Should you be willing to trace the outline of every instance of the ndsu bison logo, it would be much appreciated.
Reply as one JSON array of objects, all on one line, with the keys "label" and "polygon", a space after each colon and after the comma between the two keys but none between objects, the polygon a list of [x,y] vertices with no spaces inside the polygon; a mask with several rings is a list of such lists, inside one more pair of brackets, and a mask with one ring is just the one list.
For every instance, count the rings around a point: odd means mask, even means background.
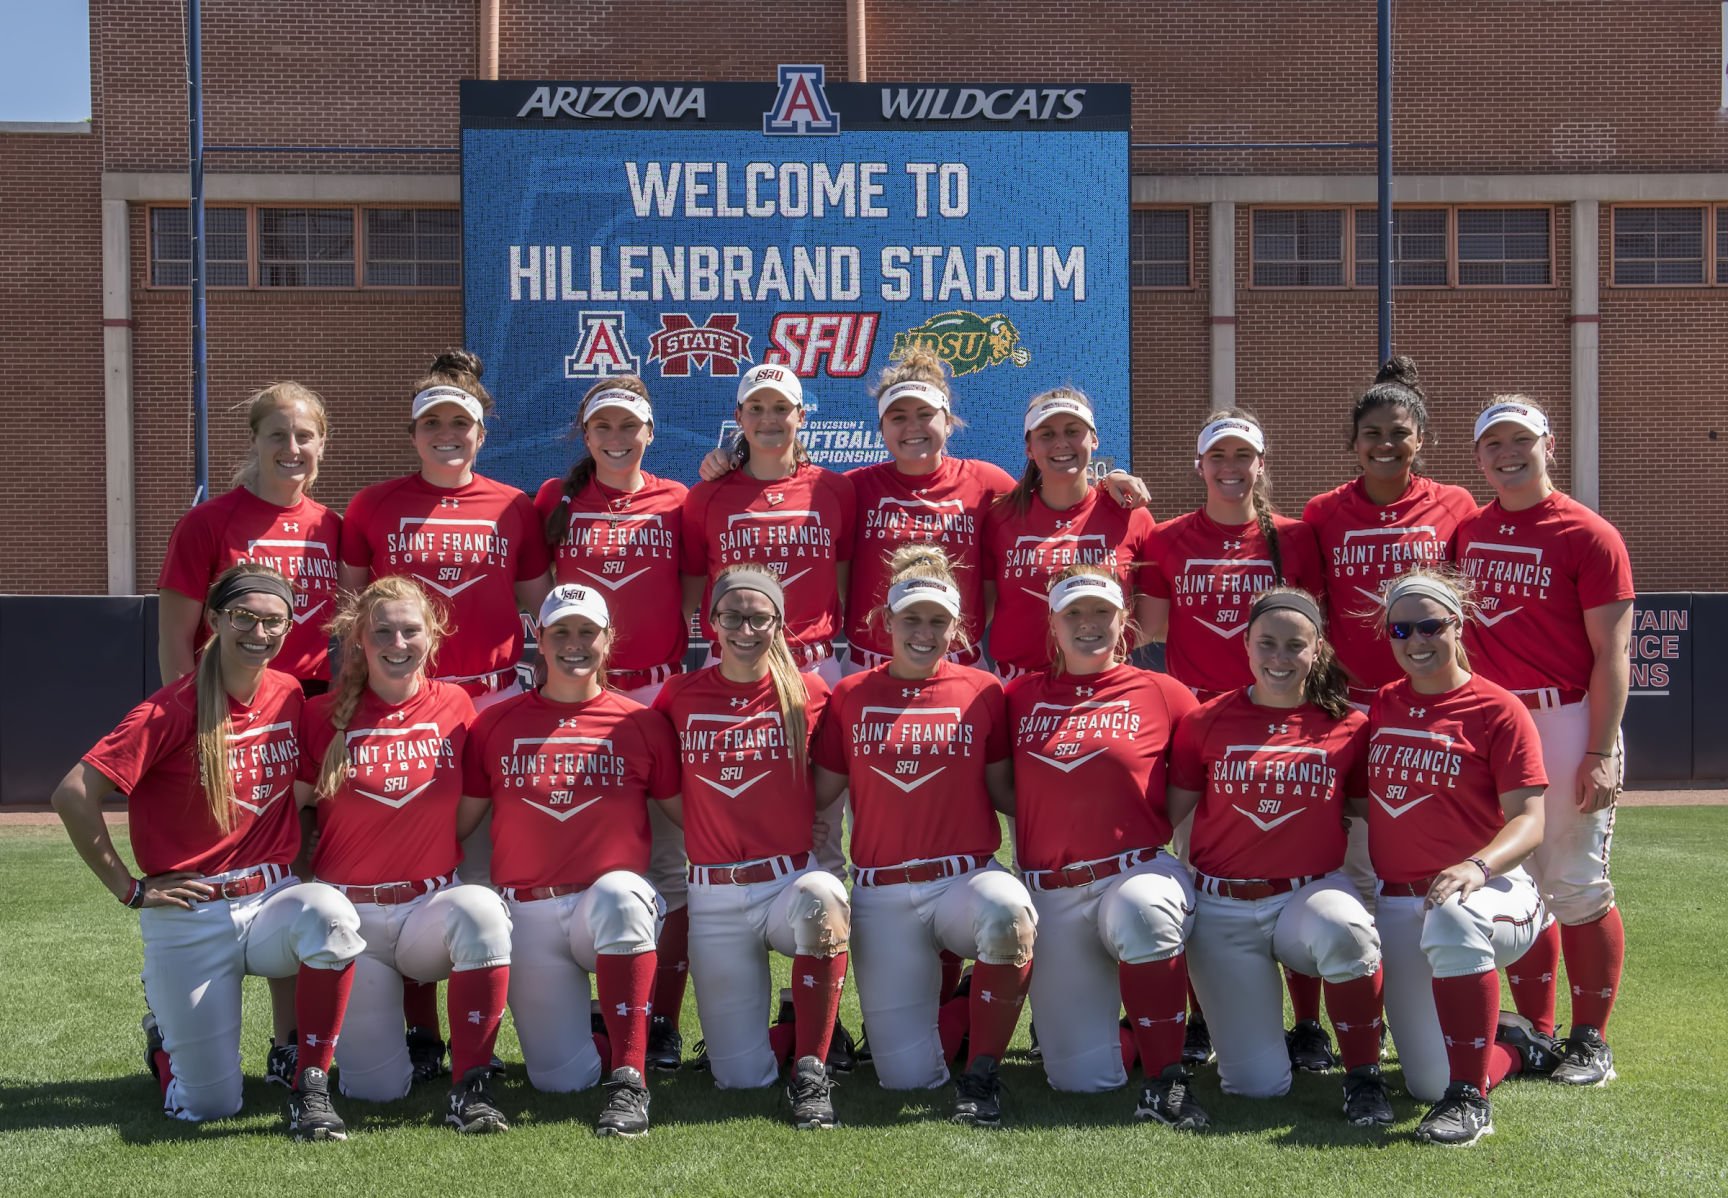
[{"label": "ndsu bison logo", "polygon": [[1013,323],[1000,313],[985,317],[963,309],[936,315],[917,328],[896,334],[889,357],[890,361],[900,360],[912,348],[927,348],[948,363],[957,378],[1010,360],[1017,367],[1024,367],[1030,362],[1030,351],[1020,344],[1020,335]]}]

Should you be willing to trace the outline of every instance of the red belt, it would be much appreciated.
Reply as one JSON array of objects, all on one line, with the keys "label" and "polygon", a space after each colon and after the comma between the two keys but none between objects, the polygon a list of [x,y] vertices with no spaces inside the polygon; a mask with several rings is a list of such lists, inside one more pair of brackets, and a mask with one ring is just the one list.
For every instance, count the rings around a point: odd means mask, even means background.
[{"label": "red belt", "polygon": [[644,669],[632,670],[614,670],[609,668],[606,672],[606,681],[608,686],[613,689],[627,692],[666,682],[679,670],[681,663],[670,663]]},{"label": "red belt", "polygon": [[1197,876],[1197,888],[1207,894],[1244,901],[1253,901],[1291,892],[1308,884],[1322,875],[1317,875],[1280,879],[1220,879],[1201,874]]},{"label": "red belt", "polygon": [[286,866],[272,864],[256,867],[239,876],[220,881],[207,878],[198,879],[211,888],[213,893],[205,901],[246,897],[262,892],[275,882],[288,874]]},{"label": "red belt", "polygon": [[1529,690],[1515,690],[1510,692],[1530,710],[1548,710],[1580,703],[1587,697],[1587,692],[1580,690],[1569,690],[1553,687],[1543,687]]},{"label": "red belt", "polygon": [[436,878],[413,881],[403,881],[367,886],[332,885],[354,904],[398,905],[410,902],[423,895],[441,888],[449,883],[449,877],[441,876]]},{"label": "red belt", "polygon": [[581,892],[585,887],[573,884],[531,887],[502,887],[499,892],[502,897],[509,901],[522,902],[540,901],[569,895]]},{"label": "red belt", "polygon": [[1055,870],[1038,870],[1025,872],[1022,879],[1030,890],[1046,891],[1078,887],[1119,874],[1153,859],[1159,851],[1155,848],[1147,849],[1143,848],[1124,853],[1115,857],[1089,862],[1074,863]]},{"label": "red belt", "polygon": [[687,872],[687,881],[703,885],[750,885],[773,880],[799,871],[810,863],[811,857],[806,853],[803,867],[791,856],[781,856],[727,866],[713,866],[689,865]]},{"label": "red belt", "polygon": [[1435,875],[1409,882],[1391,882],[1381,881],[1380,886],[1380,895],[1391,897],[1426,897],[1435,881]]},{"label": "red belt", "polygon": [[904,884],[919,884],[961,875],[983,867],[993,859],[988,855],[959,855],[949,857],[912,862],[881,868],[853,868],[854,885],[870,887]]}]

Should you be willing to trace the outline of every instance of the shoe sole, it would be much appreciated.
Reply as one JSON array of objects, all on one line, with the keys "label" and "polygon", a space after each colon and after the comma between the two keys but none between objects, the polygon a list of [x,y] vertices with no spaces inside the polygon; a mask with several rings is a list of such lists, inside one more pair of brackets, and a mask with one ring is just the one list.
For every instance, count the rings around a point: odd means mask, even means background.
[{"label": "shoe sole", "polygon": [[996,1129],[1002,1127],[1002,1121],[999,1116],[996,1120],[984,1119],[969,1115],[955,1114],[950,1117],[950,1122],[959,1125],[965,1125],[989,1129]]},{"label": "shoe sole", "polygon": [[1414,1135],[1418,1143],[1432,1144],[1444,1147],[1453,1147],[1462,1148],[1474,1145],[1487,1136],[1494,1134],[1493,1124],[1489,1123],[1477,1132],[1475,1136],[1467,1140],[1445,1140],[1424,1136],[1419,1129]]},{"label": "shoe sole", "polygon": [[1217,1053],[1213,1051],[1202,1057],[1198,1054],[1184,1053],[1181,1058],[1183,1064],[1192,1067],[1203,1067],[1215,1063]]},{"label": "shoe sole", "polygon": [[270,1085],[277,1086],[290,1091],[294,1088],[291,1081],[278,1075],[272,1074],[266,1074],[263,1080],[266,1085]]},{"label": "shoe sole", "polygon": [[348,1137],[345,1131],[336,1131],[326,1128],[320,1128],[309,1132],[294,1128],[293,1137],[296,1142],[346,1141]]},{"label": "shoe sole", "polygon": [[1369,1117],[1347,1118],[1347,1124],[1354,1127],[1363,1128],[1384,1128],[1392,1126],[1396,1121],[1395,1114],[1384,1117],[1375,1116]]},{"label": "shoe sole", "polygon": [[1581,1088],[1600,1088],[1606,1086],[1609,1082],[1617,1079],[1617,1073],[1611,1066],[1603,1076],[1595,1080],[1570,1080],[1562,1076],[1557,1072],[1548,1074],[1549,1079],[1558,1084]]},{"label": "shoe sole", "polygon": [[682,1065],[682,1059],[675,1060],[668,1058],[657,1060],[650,1059],[646,1062],[648,1069],[655,1072],[671,1073],[679,1071]]},{"label": "shoe sole", "polygon": [[607,1138],[620,1138],[629,1139],[645,1137],[648,1133],[648,1129],[644,1128],[640,1130],[625,1130],[613,1127],[597,1127],[595,1131],[596,1137]]},{"label": "shoe sole", "polygon": [[507,1132],[509,1128],[508,1122],[500,1118],[479,1118],[464,1124],[451,1117],[447,1117],[446,1123],[456,1129],[458,1133],[467,1135],[478,1134],[491,1134]]},{"label": "shoe sole", "polygon": [[832,1130],[839,1126],[837,1120],[831,1122],[818,1120],[801,1122],[794,1120],[793,1125],[796,1130],[803,1131],[821,1131]]}]

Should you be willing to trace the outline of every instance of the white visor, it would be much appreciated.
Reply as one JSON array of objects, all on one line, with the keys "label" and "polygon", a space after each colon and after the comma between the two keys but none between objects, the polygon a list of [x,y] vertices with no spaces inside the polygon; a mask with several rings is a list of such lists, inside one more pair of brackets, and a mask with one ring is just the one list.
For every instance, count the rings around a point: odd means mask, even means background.
[{"label": "white visor", "polygon": [[1263,431],[1256,425],[1248,421],[1236,418],[1225,418],[1208,423],[1197,438],[1196,456],[1200,457],[1222,440],[1233,437],[1245,441],[1258,453],[1264,454],[1265,444]]},{"label": "white visor", "polygon": [[480,401],[470,393],[458,387],[447,385],[437,385],[419,392],[412,401],[411,419],[416,420],[428,410],[441,404],[454,404],[466,412],[477,422],[483,422],[484,414]]},{"label": "white visor", "polygon": [[593,395],[583,406],[581,419],[584,423],[597,412],[605,408],[619,408],[634,414],[644,423],[652,423],[653,418],[651,406],[646,399],[634,392],[620,388],[609,388]]},{"label": "white visor", "polygon": [[1069,397],[1059,396],[1044,401],[1028,411],[1024,421],[1024,432],[1030,433],[1047,421],[1061,415],[1071,415],[1080,419],[1091,429],[1096,431],[1095,419],[1091,409],[1081,401]]},{"label": "white visor", "polygon": [[541,606],[539,620],[542,628],[548,627],[565,618],[575,615],[583,616],[602,628],[610,627],[610,617],[606,603],[600,592],[594,589],[573,584],[563,584],[553,588]]},{"label": "white visor", "polygon": [[1547,417],[1541,411],[1520,403],[1500,403],[1490,407],[1480,414],[1475,424],[1473,441],[1479,441],[1488,430],[1497,423],[1510,422],[1518,425],[1539,436],[1548,435],[1551,430]]},{"label": "white visor", "polygon": [[925,602],[935,603],[957,619],[960,615],[961,597],[957,588],[940,579],[920,578],[910,578],[894,584],[889,589],[887,602],[890,612],[897,613],[916,603]]},{"label": "white visor", "polygon": [[737,404],[742,405],[756,390],[773,389],[795,404],[802,406],[804,401],[801,383],[796,373],[788,367],[775,364],[760,364],[748,370],[741,379],[737,389]]},{"label": "white visor", "polygon": [[949,410],[949,398],[939,389],[923,381],[912,380],[895,384],[882,392],[878,399],[878,409],[879,419],[884,416],[893,403],[904,398],[914,398],[927,403],[938,410]]},{"label": "white visor", "polygon": [[1051,612],[1060,612],[1081,598],[1102,598],[1119,610],[1126,610],[1126,605],[1120,585],[1115,580],[1096,575],[1084,574],[1070,577],[1059,582],[1050,589],[1048,597]]}]

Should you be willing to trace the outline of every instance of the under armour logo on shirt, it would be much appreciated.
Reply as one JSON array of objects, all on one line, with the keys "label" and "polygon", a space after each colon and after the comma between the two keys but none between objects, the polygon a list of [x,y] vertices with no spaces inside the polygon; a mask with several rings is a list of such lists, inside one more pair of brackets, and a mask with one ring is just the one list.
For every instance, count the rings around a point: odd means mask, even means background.
[{"label": "under armour logo on shirt", "polygon": [[300,524],[296,522],[283,521],[281,527],[284,532],[298,532],[300,529]]},{"label": "under armour logo on shirt", "polygon": [[748,700],[741,697],[736,697],[729,700],[729,705],[735,709],[741,708],[747,704]]},{"label": "under armour logo on shirt", "polygon": [[1227,540],[1223,542],[1223,548],[1228,549],[1238,549],[1242,547],[1243,542],[1239,540]]},{"label": "under armour logo on shirt", "polygon": [[1424,718],[1426,713],[1426,708],[1412,707],[1408,709],[1408,713],[1411,717],[1418,718]]},{"label": "under armour logo on shirt", "polygon": [[783,492],[766,492],[764,497],[770,505],[778,505],[784,501],[785,496]]},{"label": "under armour logo on shirt", "polygon": [[1095,688],[1087,687],[1075,687],[1075,693],[1077,696],[1088,697],[1093,696]]},{"label": "under armour logo on shirt", "polygon": [[1288,724],[1269,724],[1267,727],[1268,734],[1288,733]]},{"label": "under armour logo on shirt", "polygon": [[920,692],[917,688],[902,688],[899,695],[904,698],[917,698]]},{"label": "under armour logo on shirt", "polygon": [[1515,525],[1506,525],[1504,524],[1499,526],[1499,533],[1507,535],[1515,534],[1517,530]]},{"label": "under armour logo on shirt", "polygon": [[439,505],[442,508],[455,508],[459,507],[460,502],[459,498],[448,496],[442,496]]},{"label": "under armour logo on shirt", "polygon": [[1382,510],[1379,514],[1379,518],[1381,522],[1389,522],[1395,520],[1397,515],[1395,511],[1387,510]]},{"label": "under armour logo on shirt", "polygon": [[1054,522],[1054,528],[1061,529],[1071,528],[1073,524],[1073,520],[1058,520]]}]

